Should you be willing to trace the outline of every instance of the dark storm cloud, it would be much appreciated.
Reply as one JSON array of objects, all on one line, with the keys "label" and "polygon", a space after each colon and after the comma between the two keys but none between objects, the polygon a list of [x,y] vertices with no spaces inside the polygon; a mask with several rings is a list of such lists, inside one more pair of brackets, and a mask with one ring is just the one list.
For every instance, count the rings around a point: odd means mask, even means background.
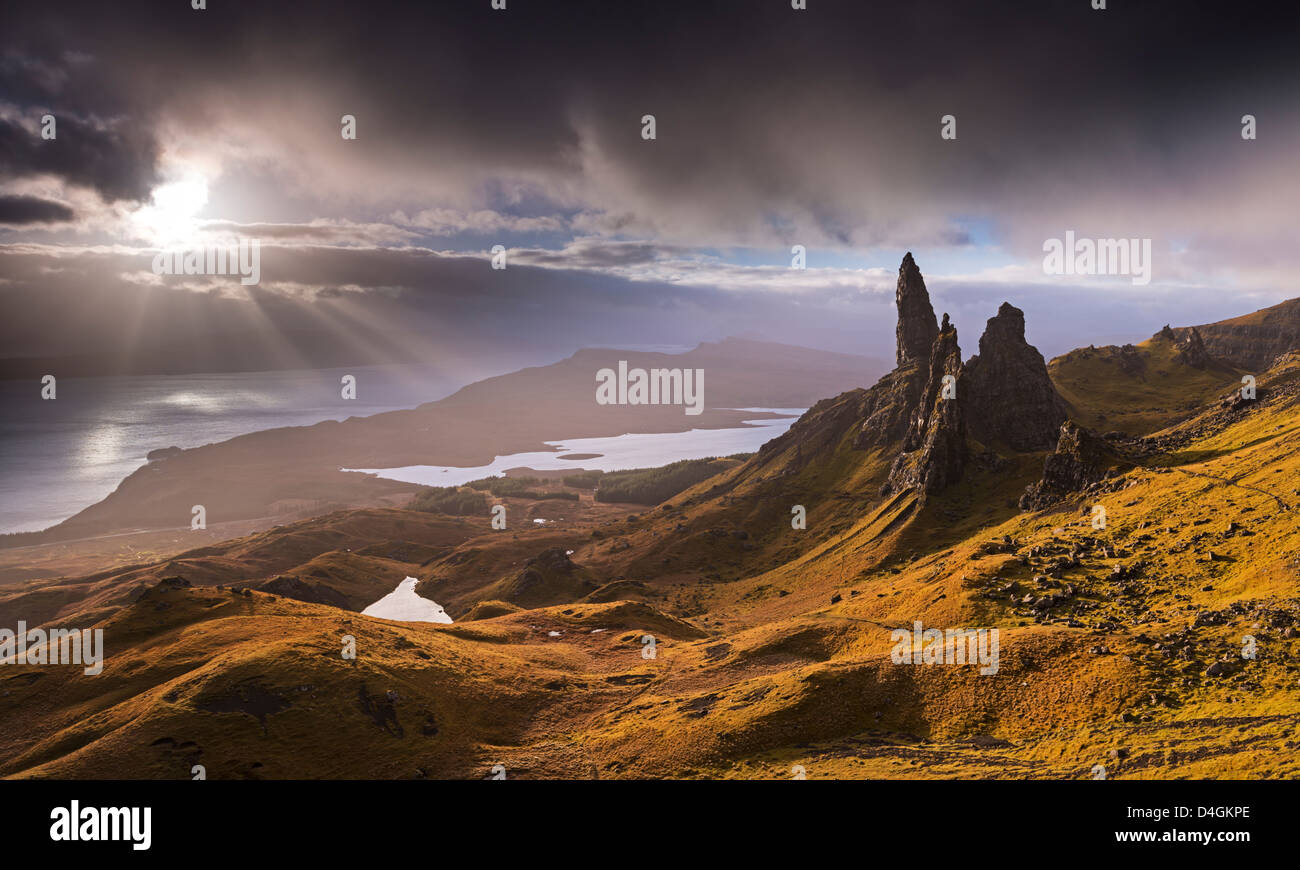
[{"label": "dark storm cloud", "polygon": [[[840,288],[794,301],[764,292],[740,305],[716,284],[621,280],[622,273],[669,274],[677,260],[713,265],[705,251],[802,245],[890,253],[861,263],[894,270],[897,251],[995,246],[1021,267],[1041,259],[1041,241],[1073,228],[1083,236],[1153,236],[1158,249],[1183,246],[1187,277],[1268,266],[1281,275],[1300,258],[1293,244],[1297,71],[1292,10],[1200,0],[1112,1],[1103,13],[1084,0],[981,2],[814,0],[800,13],[783,0],[648,2],[511,2],[504,13],[482,0],[447,2],[210,3],[206,12],[170,2],[16,3],[7,7],[0,72],[25,125],[45,105],[60,116],[60,145],[84,150],[69,160],[41,150],[13,111],[0,103],[5,174],[50,173],[113,197],[140,198],[154,181],[162,157],[187,150],[211,158],[214,208],[206,228],[282,241],[266,250],[261,305],[281,319],[318,317],[308,299],[397,322],[417,310],[423,335],[445,337],[449,326],[488,340],[592,344],[645,336],[680,342],[749,330],[790,330],[775,336],[852,350],[868,329],[888,340],[893,318],[888,302]],[[422,231],[444,240],[460,232],[500,236],[514,257],[506,274],[491,275],[483,259],[372,247],[409,244]],[[1123,322],[1141,307],[1122,298],[1099,306],[1075,288],[1038,291],[1044,309],[1057,291],[1077,322]],[[55,274],[24,284],[35,295],[50,281],[74,298],[75,280],[96,285],[117,262],[64,258]],[[1247,111],[1260,116],[1260,141],[1242,143],[1238,119]],[[940,140],[939,117],[956,114],[959,139]],[[357,115],[358,140],[340,139],[339,116]],[[113,279],[129,311],[142,284]],[[655,114],[659,138],[642,141],[640,118]],[[507,237],[511,233],[553,232],[556,244]],[[992,312],[970,306],[976,322]]]},{"label": "dark storm cloud", "polygon": [[[25,9],[7,8],[5,14],[16,23],[0,44],[0,104],[9,103],[7,109],[0,105],[0,180],[51,174],[71,184],[91,188],[107,202],[145,200],[157,179],[158,144],[154,139],[152,110],[141,101],[141,95],[125,89],[119,75],[50,33],[51,23],[62,20],[47,13],[24,21]],[[45,114],[55,117],[55,139],[45,139],[38,133]],[[69,7],[67,25],[78,27],[78,10]],[[83,41],[96,41],[91,34]]]},{"label": "dark storm cloud", "polygon": [[145,201],[156,181],[157,146],[148,130],[130,124],[102,125],[54,112],[56,139],[46,139],[12,120],[0,119],[0,178],[23,178],[46,174],[58,176],[70,184],[92,188],[106,201]]},{"label": "dark storm cloud", "polygon": [[[1008,208],[1038,197],[1185,177],[1195,142],[1211,134],[1230,144],[1241,103],[1263,108],[1295,83],[1296,63],[1284,19],[1218,2],[1117,2],[1097,13],[1083,0],[873,3],[821,0],[799,13],[782,0],[674,3],[514,2],[502,13],[483,3],[336,3],[214,4],[201,13],[182,3],[22,4],[15,11],[12,38],[48,69],[75,68],[59,93],[82,102],[111,88],[114,108],[126,103],[145,118],[161,113],[221,136],[232,115],[248,114],[289,161],[337,168],[362,180],[366,167],[423,195],[418,173],[456,175],[478,191],[492,177],[515,175],[556,199],[575,198],[604,212],[609,226],[739,241],[807,236],[841,245],[961,240],[951,215],[989,201]],[[338,140],[340,113],[358,115],[360,148]],[[958,115],[960,147],[938,139],[939,115]],[[660,138],[650,145],[638,137],[643,113],[656,114]],[[96,60],[77,66],[62,60],[70,51]]]},{"label": "dark storm cloud", "polygon": [[75,212],[63,203],[34,196],[20,195],[0,195],[0,224],[15,225],[50,223],[71,221],[75,216]]}]

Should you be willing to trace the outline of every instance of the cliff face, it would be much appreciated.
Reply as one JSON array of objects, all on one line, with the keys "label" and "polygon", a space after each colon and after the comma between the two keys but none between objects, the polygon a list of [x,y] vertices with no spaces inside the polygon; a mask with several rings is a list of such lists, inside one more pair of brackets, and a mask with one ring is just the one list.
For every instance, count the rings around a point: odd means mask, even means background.
[{"label": "cliff face", "polygon": [[1175,328],[1169,331],[1181,342],[1186,342],[1195,333],[1199,337],[1204,350],[1209,356],[1223,360],[1245,370],[1259,372],[1266,370],[1281,355],[1291,350],[1300,348],[1300,298],[1289,300],[1244,316],[1209,324],[1187,327]]},{"label": "cliff face", "polygon": [[919,489],[929,493],[939,492],[959,479],[969,456],[962,404],[957,392],[957,381],[961,374],[961,354],[956,329],[950,325],[945,314],[943,329],[938,334],[932,346],[925,385],[912,416],[902,452],[896,459],[881,493],[886,494],[906,489]]},{"label": "cliff face", "polygon": [[928,376],[928,364],[924,366],[910,365],[889,373],[867,391],[860,411],[858,429],[853,446],[858,449],[867,449],[899,443],[907,437]]},{"label": "cliff face", "polygon": [[1060,427],[1066,418],[1064,406],[1049,377],[1043,355],[1025,341],[1025,324],[1023,312],[1005,301],[994,318],[989,319],[979,343],[980,353],[968,361],[964,369],[963,385],[969,411],[968,422],[971,437],[988,446],[1001,443],[1016,450],[1027,451],[1051,449],[1056,442]]}]

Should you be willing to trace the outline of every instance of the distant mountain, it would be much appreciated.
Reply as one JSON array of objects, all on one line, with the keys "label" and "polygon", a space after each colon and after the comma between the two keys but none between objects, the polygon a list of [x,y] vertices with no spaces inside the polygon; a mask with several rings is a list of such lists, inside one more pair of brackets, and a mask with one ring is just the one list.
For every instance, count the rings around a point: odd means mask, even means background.
[{"label": "distant mountain", "polygon": [[626,361],[629,368],[691,368],[705,371],[705,401],[710,408],[769,407],[807,407],[827,393],[821,391],[834,384],[841,389],[869,382],[885,371],[884,362],[871,358],[748,339],[728,338],[718,342],[706,342],[687,352],[674,354],[599,348],[582,349],[560,362],[481,380],[434,404],[446,407],[501,406],[541,414],[574,413],[585,417],[593,402],[596,371],[605,368],[616,369],[620,361]]}]

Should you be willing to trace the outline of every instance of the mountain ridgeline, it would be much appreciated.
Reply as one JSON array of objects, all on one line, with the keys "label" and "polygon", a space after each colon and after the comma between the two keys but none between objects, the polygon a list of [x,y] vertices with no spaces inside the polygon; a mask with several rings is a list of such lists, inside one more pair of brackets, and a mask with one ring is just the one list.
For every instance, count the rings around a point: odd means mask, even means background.
[{"label": "mountain ridgeline", "polygon": [[1290,299],[1276,305],[1249,314],[1210,324],[1177,328],[1166,327],[1168,337],[1181,342],[1191,342],[1201,346],[1208,357],[1220,359],[1247,370],[1259,372],[1270,368],[1279,356],[1300,346],[1300,299]]}]

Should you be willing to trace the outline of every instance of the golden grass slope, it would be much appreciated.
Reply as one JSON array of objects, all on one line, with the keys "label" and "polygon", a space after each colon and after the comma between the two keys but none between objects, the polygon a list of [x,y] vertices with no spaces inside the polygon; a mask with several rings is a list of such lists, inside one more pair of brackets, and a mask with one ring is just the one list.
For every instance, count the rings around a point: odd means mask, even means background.
[{"label": "golden grass slope", "polygon": [[1179,348],[1177,342],[1158,335],[1129,349],[1111,346],[1080,348],[1051,360],[1048,366],[1049,377],[1067,405],[1070,417],[1078,423],[1101,432],[1118,431],[1133,435],[1146,434],[1194,415],[1206,402],[1240,382],[1242,372],[1217,358],[1201,370],[1177,360]]},{"label": "golden grass slope", "polygon": [[[423,577],[454,585],[473,618],[448,626],[395,623],[265,593],[163,583],[102,619],[110,657],[101,677],[87,678],[75,667],[5,666],[0,672],[0,773],[6,776],[183,778],[200,763],[212,778],[487,777],[498,763],[510,778],[785,777],[1092,778],[1101,764],[1107,778],[1300,777],[1300,450],[1300,354],[1260,377],[1260,401],[1246,406],[1204,405],[1150,438],[1153,449],[1131,470],[1048,510],[1021,514],[1015,496],[1041,469],[1041,455],[970,467],[960,484],[936,496],[875,496],[887,456],[854,449],[833,425],[823,432],[828,448],[811,457],[787,442],[784,455],[752,461],[629,521],[465,537],[454,521],[379,510],[284,532],[300,549],[253,538],[237,545],[248,564],[269,575],[292,557],[302,566],[402,566],[428,552]],[[497,602],[516,563],[558,546],[570,550],[584,577],[639,599],[532,606]],[[929,627],[999,629],[998,673],[984,677],[974,665],[895,665],[890,630],[919,621]],[[189,556],[179,566],[222,577],[233,551]],[[808,529],[791,528],[790,503],[808,501]],[[343,635],[357,638],[356,661],[341,657]],[[340,557],[357,537],[384,541]],[[1107,509],[1104,529],[1090,522],[1096,503]],[[413,549],[400,556],[399,521]],[[168,576],[161,565],[137,576]]]}]

